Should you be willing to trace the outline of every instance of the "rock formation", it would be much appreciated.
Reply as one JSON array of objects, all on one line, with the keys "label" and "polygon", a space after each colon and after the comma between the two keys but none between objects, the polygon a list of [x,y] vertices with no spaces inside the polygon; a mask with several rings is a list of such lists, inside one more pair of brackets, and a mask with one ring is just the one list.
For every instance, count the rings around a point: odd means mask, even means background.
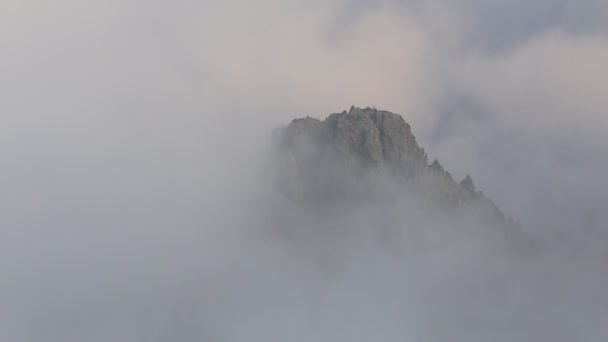
[{"label": "rock formation", "polygon": [[[475,189],[470,176],[458,183],[436,160],[429,164],[425,150],[418,145],[409,125],[399,114],[368,108],[363,109],[352,107],[349,111],[331,114],[323,121],[309,117],[294,120],[276,133],[276,144],[279,157],[277,183],[280,192],[299,205],[316,211],[314,215],[347,206],[352,210],[366,210],[370,207],[391,208],[400,214],[409,216],[406,220],[411,225],[441,227],[432,229],[466,232],[474,231],[477,236],[489,235],[518,240],[525,239],[518,224],[506,217],[494,202]],[[382,215],[387,215],[387,209],[381,209]],[[390,229],[401,230],[401,226]]]}]

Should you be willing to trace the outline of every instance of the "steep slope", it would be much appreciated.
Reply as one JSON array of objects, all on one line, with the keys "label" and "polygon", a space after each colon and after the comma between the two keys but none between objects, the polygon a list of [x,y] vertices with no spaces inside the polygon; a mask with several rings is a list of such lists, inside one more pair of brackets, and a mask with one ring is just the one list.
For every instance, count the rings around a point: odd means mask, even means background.
[{"label": "steep slope", "polygon": [[403,222],[407,222],[408,230],[428,230],[430,226],[443,237],[472,231],[476,237],[490,236],[508,240],[526,240],[519,225],[506,217],[494,202],[475,189],[470,178],[458,183],[437,161],[429,164],[425,150],[418,145],[409,125],[399,114],[368,108],[362,109],[353,107],[347,112],[330,114],[324,121],[308,117],[294,120],[286,127],[278,131],[276,137],[279,164],[277,182],[279,191],[295,203],[314,211],[315,215],[342,210],[352,216],[354,211],[370,212],[370,208],[376,208],[367,216],[377,214],[381,217],[400,215],[408,218],[391,220],[396,224],[388,230],[403,231]]}]

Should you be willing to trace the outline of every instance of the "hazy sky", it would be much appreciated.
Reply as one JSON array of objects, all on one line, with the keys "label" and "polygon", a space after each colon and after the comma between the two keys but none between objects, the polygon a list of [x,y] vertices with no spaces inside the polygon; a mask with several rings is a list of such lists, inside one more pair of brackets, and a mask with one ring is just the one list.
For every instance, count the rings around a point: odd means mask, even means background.
[{"label": "hazy sky", "polygon": [[[7,307],[20,308],[24,320],[0,308],[0,320],[29,324],[31,313],[54,309],[56,300],[65,304],[67,318],[90,294],[77,292],[91,283],[105,290],[91,302],[112,298],[112,291],[137,293],[126,297],[137,301],[138,285],[121,286],[121,275],[133,274],[150,291],[196,285],[196,275],[189,281],[171,283],[169,275],[193,270],[199,261],[216,270],[213,238],[228,233],[209,228],[235,208],[243,208],[234,197],[258,191],[248,167],[258,160],[258,149],[274,127],[304,115],[319,117],[354,106],[372,106],[403,114],[422,146],[458,179],[470,171],[478,187],[510,215],[521,220],[525,229],[569,254],[605,249],[608,242],[608,134],[608,2],[601,0],[344,1],[140,0],[3,0],[0,4],[0,206],[0,277],[4,286],[0,298],[13,301]],[[78,278],[72,288],[63,284],[70,275]],[[34,301],[43,282],[49,291]],[[13,336],[6,323],[0,334]],[[61,301],[62,295],[73,300],[73,305]]]},{"label": "hazy sky", "polygon": [[[272,126],[285,123],[295,116],[309,115],[321,117],[354,104],[388,109],[406,115],[422,145],[459,177],[470,171],[481,187],[513,215],[535,226],[556,225],[578,230],[580,225],[600,226],[607,220],[601,209],[606,205],[608,193],[603,177],[608,169],[604,129],[608,126],[606,95],[608,42],[608,5],[602,0],[568,1],[311,1],[102,1],[82,2],[65,0],[52,3],[29,0],[2,2],[0,38],[3,54],[1,67],[2,150],[5,167],[1,179],[10,205],[24,207],[14,199],[25,195],[15,187],[22,183],[38,183],[42,188],[59,186],[40,171],[54,169],[58,178],[72,172],[79,178],[84,175],[68,165],[95,156],[96,163],[105,164],[102,158],[136,158],[146,149],[158,159],[165,158],[166,139],[205,139],[195,131],[216,124]],[[199,149],[194,141],[182,141],[184,148]],[[232,134],[230,141],[242,139]]]}]

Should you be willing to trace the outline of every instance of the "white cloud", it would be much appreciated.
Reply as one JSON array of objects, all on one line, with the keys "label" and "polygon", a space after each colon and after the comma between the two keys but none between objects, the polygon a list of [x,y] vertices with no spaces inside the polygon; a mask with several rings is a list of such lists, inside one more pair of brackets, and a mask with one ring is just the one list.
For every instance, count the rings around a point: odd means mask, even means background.
[{"label": "white cloud", "polygon": [[[254,172],[260,146],[274,125],[287,123],[296,116],[321,116],[356,105],[383,108],[405,114],[420,142],[456,176],[471,171],[479,186],[510,213],[541,230],[584,226],[601,231],[606,224],[607,122],[608,43],[599,29],[574,33],[566,29],[547,31],[498,25],[501,37],[493,36],[497,29],[480,32],[502,14],[473,1],[466,5],[424,4],[409,7],[379,0],[364,8],[351,1],[142,1],[63,1],[9,0],[0,2],[0,121],[0,186],[2,190],[0,224],[0,279],[10,279],[0,290],[0,336],[7,333],[2,323],[14,326],[14,336],[41,336],[50,330],[62,342],[67,335],[83,337],[70,329],[75,325],[111,335],[113,340],[142,340],[128,327],[141,325],[171,330],[163,313],[183,314],[193,298],[200,299],[199,285],[222,280],[234,286],[227,293],[244,289],[239,281],[257,279],[254,264],[282,258],[245,247],[251,221],[259,217],[261,187]],[[373,291],[360,294],[370,300],[358,308],[359,322],[371,317],[364,309],[378,298]],[[394,291],[391,271],[373,287]],[[198,321],[175,319],[194,325],[182,336],[197,336]],[[401,322],[378,322],[379,332],[387,325],[402,333]],[[270,280],[281,277],[273,270],[261,269]],[[562,18],[552,18],[546,26],[561,27]],[[494,51],[483,44],[509,46]],[[582,3],[585,12],[597,7]],[[214,304],[223,298],[203,298]],[[289,281],[271,285],[296,286]],[[511,34],[528,40],[506,39]],[[389,292],[382,300],[394,302]],[[356,301],[347,292],[345,302]],[[347,281],[336,287],[344,291]],[[465,98],[464,105],[452,101]]]},{"label": "white cloud", "polygon": [[[558,31],[552,31],[534,37],[508,53],[496,55],[476,54],[455,62],[449,88],[478,107],[469,110],[481,112],[478,119],[462,117],[463,123],[450,122],[453,126],[445,129],[445,140],[439,143],[440,155],[461,170],[466,170],[468,164],[481,179],[488,190],[513,212],[536,228],[569,230],[571,234],[584,226],[602,226],[605,219],[596,212],[608,201],[606,187],[602,177],[608,170],[608,162],[603,153],[608,147],[608,141],[604,132],[608,124],[608,99],[603,92],[608,86],[608,70],[605,66],[608,55],[608,40],[601,36],[589,35],[576,35]],[[460,155],[470,156],[461,160]]]}]

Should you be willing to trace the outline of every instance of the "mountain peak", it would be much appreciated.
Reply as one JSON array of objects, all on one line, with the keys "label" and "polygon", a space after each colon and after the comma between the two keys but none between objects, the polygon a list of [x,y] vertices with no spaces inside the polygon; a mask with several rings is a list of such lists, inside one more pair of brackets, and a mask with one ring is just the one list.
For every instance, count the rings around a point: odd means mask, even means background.
[{"label": "mountain peak", "polygon": [[356,160],[365,166],[374,166],[390,170],[396,175],[406,176],[424,168],[427,163],[426,154],[418,145],[410,127],[400,115],[386,111],[369,108],[362,109],[352,106],[348,112],[336,113],[330,115],[323,121],[309,117],[295,120],[285,129],[284,135],[287,147],[297,147],[296,141],[306,140],[325,148],[332,147],[337,158],[343,158]]},{"label": "mountain peak", "polygon": [[387,194],[405,193],[445,208],[454,208],[471,205],[483,209],[484,214],[505,221],[505,215],[491,200],[475,189],[470,176],[461,182],[456,182],[437,160],[429,164],[425,151],[418,144],[409,124],[399,114],[368,107],[363,109],[353,106],[347,111],[331,114],[324,120],[308,117],[296,119],[280,131],[278,144],[280,167],[279,175],[281,192],[299,201],[330,204],[336,201],[360,200],[378,195],[383,198]]},{"label": "mountain peak", "polygon": [[[436,159],[430,165],[424,149],[419,146],[409,124],[399,114],[368,107],[363,109],[352,106],[350,110],[331,114],[324,120],[308,117],[293,120],[289,125],[278,131],[276,144],[279,158],[277,184],[280,192],[297,204],[313,211],[315,216],[334,211],[349,213],[356,211],[375,213],[370,215],[406,216],[410,224],[435,230],[446,226],[445,237],[460,231],[466,236],[499,241],[517,241],[515,245],[528,244],[528,240],[518,223],[506,217],[496,204],[481,192],[476,190],[472,179],[469,175],[461,182],[456,182]],[[400,227],[391,227],[395,231],[400,231]]]}]

